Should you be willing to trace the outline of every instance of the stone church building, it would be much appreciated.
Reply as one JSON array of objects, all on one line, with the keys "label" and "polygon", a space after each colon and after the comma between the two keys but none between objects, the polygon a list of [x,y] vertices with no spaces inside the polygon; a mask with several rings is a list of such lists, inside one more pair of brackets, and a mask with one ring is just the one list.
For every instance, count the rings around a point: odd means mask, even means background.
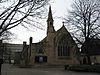
[{"label": "stone church building", "polygon": [[27,65],[34,65],[39,64],[43,65],[41,64],[48,65],[58,65],[73,64],[78,64],[76,52],[77,52],[78,48],[75,42],[68,31],[67,30],[65,26],[64,27],[64,23],[63,25],[59,30],[55,31],[53,24],[54,21],[53,18],[51,7],[49,7],[49,9],[47,21],[47,36],[41,41],[37,43],[32,43],[32,37],[30,37],[30,43],[28,46],[25,41],[23,44],[23,49],[22,54],[21,63]]}]

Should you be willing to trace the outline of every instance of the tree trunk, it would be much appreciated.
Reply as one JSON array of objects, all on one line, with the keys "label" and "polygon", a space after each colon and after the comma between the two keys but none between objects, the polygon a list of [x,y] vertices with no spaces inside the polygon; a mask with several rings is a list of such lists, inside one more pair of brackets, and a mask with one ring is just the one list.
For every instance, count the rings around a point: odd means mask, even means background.
[{"label": "tree trunk", "polygon": [[88,63],[86,64],[91,65],[91,60],[89,55],[87,55],[87,59]]}]

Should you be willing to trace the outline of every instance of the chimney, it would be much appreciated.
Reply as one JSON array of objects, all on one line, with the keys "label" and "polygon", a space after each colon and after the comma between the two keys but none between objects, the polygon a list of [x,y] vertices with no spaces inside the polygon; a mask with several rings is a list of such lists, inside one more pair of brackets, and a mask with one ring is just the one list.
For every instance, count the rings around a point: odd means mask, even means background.
[{"label": "chimney", "polygon": [[26,46],[26,41],[24,41],[23,44],[23,46]]},{"label": "chimney", "polygon": [[32,42],[32,37],[30,37],[29,43],[31,46]]},{"label": "chimney", "polygon": [[29,42],[29,51],[30,49],[29,54],[31,56],[32,44],[32,37],[30,37]]}]

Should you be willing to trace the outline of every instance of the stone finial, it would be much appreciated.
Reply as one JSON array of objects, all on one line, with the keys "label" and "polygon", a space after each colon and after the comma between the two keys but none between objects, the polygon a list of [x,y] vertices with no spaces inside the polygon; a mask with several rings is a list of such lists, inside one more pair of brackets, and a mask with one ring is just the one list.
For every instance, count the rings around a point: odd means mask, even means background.
[{"label": "stone finial", "polygon": [[64,21],[62,22],[63,24],[64,27],[64,23],[65,23]]}]

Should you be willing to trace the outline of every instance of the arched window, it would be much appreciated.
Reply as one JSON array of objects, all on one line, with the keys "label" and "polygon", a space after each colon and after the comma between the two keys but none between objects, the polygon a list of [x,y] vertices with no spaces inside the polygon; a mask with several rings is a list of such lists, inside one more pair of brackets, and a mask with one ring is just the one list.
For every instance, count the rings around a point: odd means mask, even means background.
[{"label": "arched window", "polygon": [[66,38],[62,38],[58,43],[58,56],[70,56],[70,53],[68,43],[67,44]]}]

